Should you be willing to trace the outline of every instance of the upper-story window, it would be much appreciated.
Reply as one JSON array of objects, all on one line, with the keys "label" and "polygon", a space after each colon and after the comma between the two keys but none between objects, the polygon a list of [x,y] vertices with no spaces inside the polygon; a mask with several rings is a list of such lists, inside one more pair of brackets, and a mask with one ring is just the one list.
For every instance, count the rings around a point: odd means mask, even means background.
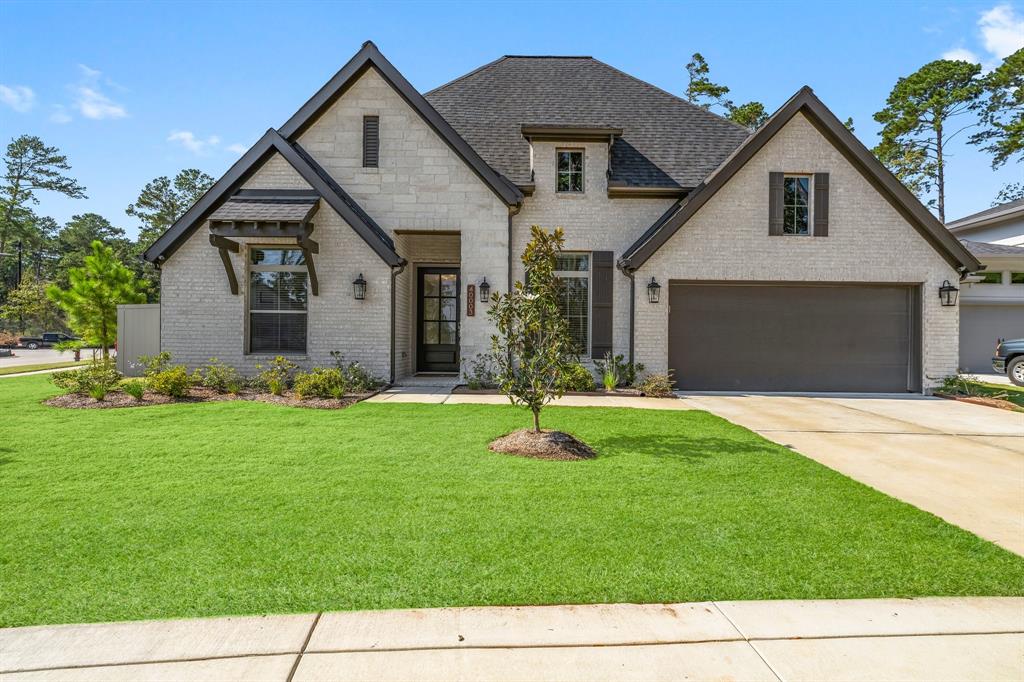
[{"label": "upper-story window", "polygon": [[1016,285],[1024,285],[1024,272],[1010,272],[1010,283]]},{"label": "upper-story window", "polygon": [[810,234],[811,217],[810,212],[811,180],[810,176],[802,175],[785,175],[783,182],[783,234],[802,235]]},{"label": "upper-story window", "polygon": [[304,353],[306,349],[307,325],[307,287],[308,273],[303,253],[300,249],[258,247],[250,250],[249,331],[249,351],[253,353]]},{"label": "upper-story window", "polygon": [[972,274],[980,278],[976,283],[981,284],[1003,284],[1003,273],[1000,271],[980,271]]},{"label": "upper-story window", "polygon": [[584,189],[584,162],[583,158],[584,154],[582,150],[557,150],[557,168],[556,191],[562,193],[582,193]]}]

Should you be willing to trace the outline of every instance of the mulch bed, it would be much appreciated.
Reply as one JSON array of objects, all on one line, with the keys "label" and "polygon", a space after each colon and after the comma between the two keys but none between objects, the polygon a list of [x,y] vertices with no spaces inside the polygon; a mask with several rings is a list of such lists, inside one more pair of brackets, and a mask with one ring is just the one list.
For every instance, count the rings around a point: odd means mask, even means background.
[{"label": "mulch bed", "polygon": [[494,452],[538,459],[560,461],[573,461],[593,459],[597,455],[589,446],[567,433],[547,430],[537,433],[530,429],[516,431],[496,439],[490,443],[489,449]]},{"label": "mulch bed", "polygon": [[[671,399],[672,400],[678,399],[677,395],[659,396],[650,396],[636,389],[628,388],[624,388],[611,391],[602,390],[585,392],[577,391],[566,391],[563,395],[570,396],[592,396],[613,397],[617,396],[628,397],[645,397]],[[496,389],[472,389],[465,385],[458,385],[452,389],[452,394],[483,395],[499,395],[500,391]]]},{"label": "mulch bed", "polygon": [[371,393],[348,395],[340,399],[312,399],[301,400],[290,391],[281,396],[247,390],[234,394],[222,394],[207,388],[192,388],[186,397],[179,399],[146,391],[140,401],[121,391],[111,391],[102,401],[98,401],[87,395],[75,394],[64,394],[46,400],[42,403],[54,407],[77,409],[105,409],[129,407],[140,407],[165,404],[233,401],[237,400],[261,402],[316,409],[341,409],[350,406],[375,394]]},{"label": "mulch bed", "polygon": [[933,396],[974,404],[1001,409],[1020,412],[1024,412],[1024,409],[1010,401],[1002,399],[982,396],[969,396],[934,392]]}]

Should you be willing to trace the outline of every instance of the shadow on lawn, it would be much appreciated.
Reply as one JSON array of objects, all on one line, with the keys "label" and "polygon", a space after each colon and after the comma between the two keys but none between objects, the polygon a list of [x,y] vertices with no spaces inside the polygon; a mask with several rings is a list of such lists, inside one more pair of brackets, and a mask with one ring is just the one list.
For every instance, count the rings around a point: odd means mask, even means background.
[{"label": "shadow on lawn", "polygon": [[724,438],[674,435],[637,434],[608,437],[587,442],[598,452],[598,457],[607,456],[620,456],[632,454],[648,456],[690,464],[700,463],[720,454],[744,456],[765,456],[776,454],[775,446],[771,444]]}]

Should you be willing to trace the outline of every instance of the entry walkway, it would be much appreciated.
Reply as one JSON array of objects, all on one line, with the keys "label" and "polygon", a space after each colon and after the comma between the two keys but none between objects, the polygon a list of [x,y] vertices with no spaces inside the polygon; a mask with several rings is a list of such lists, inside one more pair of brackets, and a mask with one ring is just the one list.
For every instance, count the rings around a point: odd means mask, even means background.
[{"label": "entry walkway", "polygon": [[708,679],[779,680],[1024,680],[1024,598],[929,598],[912,600],[713,602],[679,604],[445,608],[36,627],[0,630],[0,678],[8,682],[35,680],[272,680],[301,682],[319,680],[702,680]]}]

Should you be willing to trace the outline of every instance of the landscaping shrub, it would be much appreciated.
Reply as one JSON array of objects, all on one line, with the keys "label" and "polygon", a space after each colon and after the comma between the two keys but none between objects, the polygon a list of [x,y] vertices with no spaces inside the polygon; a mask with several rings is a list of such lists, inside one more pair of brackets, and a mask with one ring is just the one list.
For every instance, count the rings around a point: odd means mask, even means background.
[{"label": "landscaping shrub", "polygon": [[617,387],[624,387],[633,386],[636,381],[637,375],[644,370],[644,364],[627,362],[621,354],[613,356],[611,352],[607,352],[602,360],[595,361],[595,365],[604,385],[607,390],[611,390]]},{"label": "landscaping shrub", "polygon": [[295,363],[282,356],[277,356],[267,365],[257,364],[257,369],[261,370],[254,381],[254,385],[260,390],[265,390],[275,395],[281,396],[291,384],[294,374],[298,367]]},{"label": "landscaping shrub", "polygon": [[171,354],[167,351],[163,351],[153,356],[140,356],[139,361],[144,367],[144,374],[147,376],[163,371],[171,366]]},{"label": "landscaping shrub", "polygon": [[108,392],[107,388],[101,385],[94,385],[89,388],[88,393],[94,400],[99,401],[103,401],[105,398]]},{"label": "landscaping shrub", "polygon": [[595,390],[595,380],[593,375],[589,369],[582,364],[577,362],[566,367],[559,380],[560,387],[563,391],[588,392]]},{"label": "landscaping shrub", "polygon": [[346,391],[347,385],[345,377],[341,370],[337,368],[314,368],[309,372],[296,374],[294,381],[294,389],[297,396],[301,399],[317,398],[322,399],[339,399],[343,397]]},{"label": "landscaping shrub", "polygon": [[358,362],[345,362],[344,357],[340,351],[331,351],[331,355],[335,362],[336,366],[342,373],[348,390],[355,393],[366,393],[376,390],[384,385],[385,381],[369,372]]},{"label": "landscaping shrub", "polygon": [[66,393],[72,393],[86,395],[92,395],[94,389],[103,389],[104,395],[117,387],[122,378],[112,361],[95,360],[81,369],[56,372],[51,375],[51,382]]},{"label": "landscaping shrub", "polygon": [[187,396],[189,390],[194,382],[193,378],[182,365],[174,365],[167,368],[147,375],[147,383],[150,390],[156,393],[179,399]]},{"label": "landscaping shrub", "polygon": [[198,383],[203,386],[221,393],[238,393],[245,382],[235,368],[223,363],[216,358],[210,358],[208,363],[197,371]]},{"label": "landscaping shrub", "polygon": [[490,354],[478,353],[472,359],[468,358],[463,360],[465,377],[469,388],[475,390],[496,388],[498,384],[496,376],[496,366]]},{"label": "landscaping shrub", "polygon": [[656,397],[670,397],[673,393],[672,369],[666,374],[649,374],[638,384],[638,389],[647,396]]},{"label": "landscaping shrub", "polygon": [[132,397],[136,400],[141,400],[143,397],[145,389],[145,382],[136,379],[134,380],[123,380],[120,386],[121,390]]}]

